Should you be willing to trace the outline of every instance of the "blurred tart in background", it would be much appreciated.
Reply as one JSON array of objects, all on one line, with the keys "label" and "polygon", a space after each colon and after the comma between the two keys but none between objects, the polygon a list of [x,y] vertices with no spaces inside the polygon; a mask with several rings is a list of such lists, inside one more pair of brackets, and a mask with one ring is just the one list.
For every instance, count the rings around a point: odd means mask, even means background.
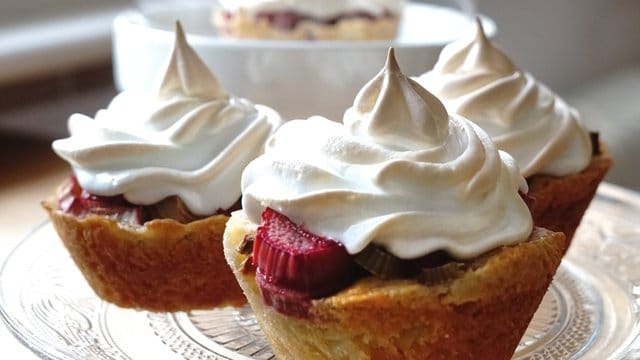
[{"label": "blurred tart in background", "polygon": [[233,38],[254,39],[308,40],[382,40],[395,38],[404,5],[403,0],[277,0],[221,0],[219,8],[214,10],[213,23],[220,35]]}]

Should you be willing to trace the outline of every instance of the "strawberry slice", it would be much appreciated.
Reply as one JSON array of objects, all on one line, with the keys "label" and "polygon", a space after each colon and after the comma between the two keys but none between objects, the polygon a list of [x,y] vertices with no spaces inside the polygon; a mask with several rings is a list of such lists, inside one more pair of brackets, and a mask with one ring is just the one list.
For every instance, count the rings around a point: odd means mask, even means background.
[{"label": "strawberry slice", "polygon": [[294,223],[285,216],[268,207],[262,214],[261,224],[257,231],[253,248],[253,261],[258,270],[256,279],[266,303],[280,311],[292,315],[299,315],[299,309],[293,310],[297,304],[304,309],[304,303],[311,299],[327,296],[345,287],[353,280],[356,266],[342,244],[337,242],[311,233]]}]

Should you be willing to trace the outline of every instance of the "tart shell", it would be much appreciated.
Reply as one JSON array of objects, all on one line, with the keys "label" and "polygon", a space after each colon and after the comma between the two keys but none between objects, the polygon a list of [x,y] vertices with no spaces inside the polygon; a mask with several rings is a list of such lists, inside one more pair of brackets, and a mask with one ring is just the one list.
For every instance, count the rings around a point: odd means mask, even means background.
[{"label": "tart shell", "polygon": [[567,241],[563,234],[535,228],[529,240],[517,245],[501,247],[486,255],[459,277],[440,284],[426,286],[412,280],[383,280],[373,277],[364,278],[334,295],[313,301],[308,318],[298,318],[284,315],[265,305],[255,280],[255,270],[243,267],[246,256],[237,252],[236,248],[245,235],[255,232],[255,225],[250,224],[243,211],[233,213],[225,231],[224,242],[225,255],[278,359],[510,359],[549,286],[567,246]]},{"label": "tart shell", "polygon": [[579,173],[561,177],[557,177],[546,175],[537,175],[527,178],[529,189],[528,195],[535,199],[531,209],[534,225],[546,228],[555,231],[563,232],[570,242],[585,212],[596,193],[598,187],[614,162],[603,145],[599,146],[604,150],[598,155],[594,156],[588,167]]},{"label": "tart shell", "polygon": [[104,300],[122,307],[159,311],[185,311],[226,305],[239,306],[247,302],[224,258],[221,241],[228,215],[217,215],[185,224],[169,219],[156,219],[137,227],[126,225],[104,216],[92,215],[81,218],[56,210],[56,201],[46,201],[41,204],[49,215],[55,229],[75,263],[97,295]]}]

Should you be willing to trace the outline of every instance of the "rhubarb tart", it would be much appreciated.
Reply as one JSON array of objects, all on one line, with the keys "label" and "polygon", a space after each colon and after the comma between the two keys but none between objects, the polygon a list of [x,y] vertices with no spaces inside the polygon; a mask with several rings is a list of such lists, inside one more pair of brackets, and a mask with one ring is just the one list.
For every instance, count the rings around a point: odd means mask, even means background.
[{"label": "rhubarb tart", "polygon": [[487,132],[498,147],[512,155],[517,162],[529,185],[529,196],[533,198],[532,213],[535,224],[555,231],[563,231],[570,241],[598,187],[612,164],[612,160],[596,133],[590,133],[584,126],[577,111],[547,87],[536,80],[531,74],[516,67],[504,52],[486,37],[480,21],[476,18],[474,30],[470,35],[446,46],[442,51],[434,68],[418,78],[419,82],[442,100],[449,112],[461,115],[475,122]]},{"label": "rhubarb tart", "polygon": [[147,93],[130,90],[118,94],[106,109],[98,111],[94,119],[80,114],[71,115],[68,122],[70,136],[53,142],[53,150],[71,165],[72,175],[60,188],[56,197],[43,202],[56,230],[74,261],[92,288],[102,299],[123,307],[162,311],[188,310],[223,305],[240,305],[246,302],[223,256],[221,240],[230,212],[240,208],[240,181],[242,169],[248,162],[262,153],[266,139],[282,123],[279,115],[271,109],[231,95],[222,89],[216,78],[187,43],[183,32],[178,24],[175,45],[157,91]]},{"label": "rhubarb tart", "polygon": [[523,198],[528,186],[510,155],[497,149],[489,137],[478,126],[460,116],[449,114],[439,100],[400,71],[391,49],[385,68],[361,89],[341,123],[318,117],[291,121],[281,127],[268,141],[264,153],[248,165],[242,175],[243,209],[233,213],[224,234],[225,255],[278,359],[510,359],[549,285],[567,245],[564,235],[533,226],[531,214]]}]

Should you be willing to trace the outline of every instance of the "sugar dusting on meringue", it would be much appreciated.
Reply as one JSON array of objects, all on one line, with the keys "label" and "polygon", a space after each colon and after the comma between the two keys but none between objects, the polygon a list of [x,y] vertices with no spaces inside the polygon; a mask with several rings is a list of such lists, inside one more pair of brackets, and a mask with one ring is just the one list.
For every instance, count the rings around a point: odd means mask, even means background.
[{"label": "sugar dusting on meringue", "polygon": [[80,114],[71,115],[68,122],[70,137],[54,141],[53,148],[56,153],[70,163],[81,186],[90,193],[107,196],[121,194],[131,203],[143,205],[153,204],[169,196],[178,195],[192,213],[206,215],[232,206],[240,197],[240,179],[242,170],[248,162],[262,153],[266,139],[282,122],[280,116],[270,108],[228,94],[220,85],[216,77],[188,44],[182,27],[177,23],[175,46],[156,92],[146,93],[126,90],[115,97],[106,109],[98,111],[94,119]]},{"label": "sugar dusting on meringue", "polygon": [[447,45],[441,53],[438,61],[432,70],[419,77],[418,82],[441,99],[449,111],[466,117],[481,126],[492,138],[499,148],[511,154],[517,161],[525,177],[540,174],[562,176],[576,173],[587,167],[591,159],[592,150],[588,132],[581,122],[578,113],[544,85],[538,82],[529,73],[517,68],[507,56],[486,37],[481,22],[477,17],[474,32],[469,36]]},{"label": "sugar dusting on meringue", "polygon": [[414,81],[402,74],[391,49],[386,65],[356,96],[353,106],[345,112],[343,124],[320,117],[291,121],[281,127],[267,142],[265,153],[249,164],[242,176],[243,208],[251,222],[258,223],[264,207],[271,207],[312,232],[342,242],[350,254],[358,253],[371,243],[379,244],[396,256],[407,259],[419,257],[437,250],[445,250],[459,258],[473,257],[501,245],[510,244],[527,239],[532,229],[531,215],[517,191],[527,191],[526,183],[513,159],[507,154],[497,150],[488,136],[476,125],[459,116],[450,116],[438,100]]}]

